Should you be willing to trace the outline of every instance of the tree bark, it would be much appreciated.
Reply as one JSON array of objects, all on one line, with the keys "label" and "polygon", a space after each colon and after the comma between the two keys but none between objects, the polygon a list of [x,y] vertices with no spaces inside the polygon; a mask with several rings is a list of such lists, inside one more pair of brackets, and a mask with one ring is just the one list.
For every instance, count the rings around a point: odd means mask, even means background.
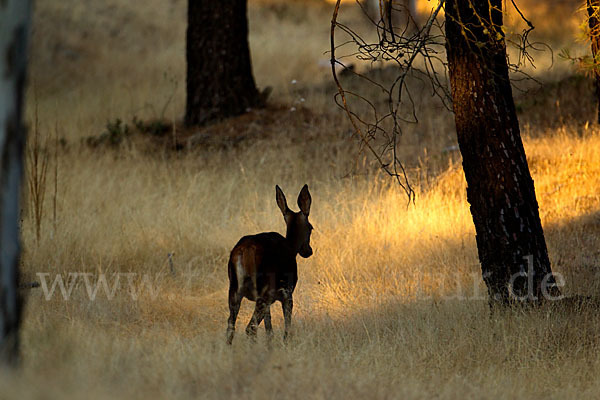
[{"label": "tree bark", "polygon": [[30,0],[1,0],[0,5],[0,77],[0,364],[14,364],[18,361],[19,347],[19,330],[21,319],[22,302],[18,290],[19,275],[18,270],[20,251],[19,228],[20,203],[19,199],[23,166],[23,148],[25,136],[25,129],[22,123],[24,87],[26,72],[27,54],[30,18]]},{"label": "tree bark", "polygon": [[186,51],[187,65],[187,98],[185,120],[187,126],[199,125],[244,113],[250,108],[262,106],[262,99],[256,87],[252,73],[248,37],[247,7],[246,0],[188,0],[188,21]]},{"label": "tree bark", "polygon": [[502,30],[502,0],[477,1],[467,0],[446,0],[446,43],[453,105],[458,141],[463,160],[463,166],[467,184],[467,196],[476,231],[476,239],[483,277],[487,287],[491,304],[507,304],[515,299],[533,301],[559,295],[551,270],[534,188],[521,138],[509,77],[505,40]]},{"label": "tree bark", "polygon": [[600,63],[598,59],[598,55],[600,50],[600,0],[587,0],[587,8],[589,17],[588,22],[590,32],[591,50],[594,61],[594,66],[593,73],[595,80],[595,89],[597,104],[597,121],[600,125]]}]

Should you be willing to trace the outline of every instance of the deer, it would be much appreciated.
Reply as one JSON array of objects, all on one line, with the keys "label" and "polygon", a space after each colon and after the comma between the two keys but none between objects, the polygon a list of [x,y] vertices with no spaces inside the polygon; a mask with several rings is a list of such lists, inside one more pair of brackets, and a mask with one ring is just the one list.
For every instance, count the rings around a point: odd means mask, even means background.
[{"label": "deer", "polygon": [[283,341],[287,342],[291,326],[293,303],[293,294],[298,278],[296,255],[307,258],[314,254],[310,244],[310,238],[313,228],[308,219],[312,200],[306,183],[300,191],[297,201],[300,211],[295,213],[288,207],[285,195],[280,187],[276,184],[276,202],[283,215],[286,226],[286,236],[273,232],[265,232],[242,237],[231,251],[228,264],[229,289],[228,300],[230,313],[226,333],[227,344],[231,345],[234,337],[236,320],[243,298],[256,302],[254,313],[246,328],[246,333],[250,338],[255,339],[258,327],[263,320],[269,340],[273,334],[271,321],[270,306],[277,301],[281,302],[284,319],[284,328]]}]

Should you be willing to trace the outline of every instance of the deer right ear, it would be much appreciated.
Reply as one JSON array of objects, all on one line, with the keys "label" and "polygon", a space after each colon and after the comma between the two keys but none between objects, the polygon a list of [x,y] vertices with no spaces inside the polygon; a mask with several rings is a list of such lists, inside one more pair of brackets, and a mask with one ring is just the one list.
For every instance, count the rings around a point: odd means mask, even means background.
[{"label": "deer right ear", "polygon": [[297,202],[300,209],[303,214],[308,217],[310,211],[311,201],[311,196],[308,189],[308,185],[306,183],[301,190],[300,194],[299,194]]},{"label": "deer right ear", "polygon": [[281,211],[284,216],[286,215],[289,210],[287,203],[286,198],[283,192],[280,187],[276,184],[276,198],[277,204]]}]

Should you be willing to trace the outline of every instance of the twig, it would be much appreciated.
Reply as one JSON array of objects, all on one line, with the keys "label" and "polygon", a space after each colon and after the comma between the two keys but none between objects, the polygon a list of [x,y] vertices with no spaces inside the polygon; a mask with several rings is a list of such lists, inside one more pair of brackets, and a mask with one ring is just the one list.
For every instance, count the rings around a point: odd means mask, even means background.
[{"label": "twig", "polygon": [[168,260],[171,274],[174,276],[176,275],[176,272],[175,272],[173,260],[174,252],[170,252],[169,254],[168,252]]}]

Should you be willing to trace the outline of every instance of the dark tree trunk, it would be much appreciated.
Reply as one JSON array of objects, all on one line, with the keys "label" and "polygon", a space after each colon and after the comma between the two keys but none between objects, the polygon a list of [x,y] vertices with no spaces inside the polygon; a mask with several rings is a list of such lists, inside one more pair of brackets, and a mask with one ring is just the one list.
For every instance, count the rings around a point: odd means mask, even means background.
[{"label": "dark tree trunk", "polygon": [[186,126],[197,125],[245,113],[248,108],[262,105],[261,97],[256,87],[252,73],[248,39],[247,7],[246,0],[188,0],[188,21],[186,51],[187,65],[187,99],[185,119]]},{"label": "dark tree trunk", "polygon": [[502,32],[502,0],[479,1],[463,0],[446,0],[446,43],[456,127],[467,185],[467,196],[476,229],[476,239],[483,277],[488,289],[491,304],[511,302],[511,293],[529,301],[540,299],[546,293],[556,296],[559,292],[554,283],[539,215],[533,180],[530,174],[521,137],[509,79],[504,36]]},{"label": "dark tree trunk", "polygon": [[19,198],[23,165],[23,150],[25,129],[22,123],[23,107],[23,93],[26,74],[27,51],[30,17],[30,2],[26,0],[0,0],[0,24],[3,28],[4,35],[0,35],[0,364],[16,364],[19,353],[19,329],[21,320],[22,302],[18,290],[18,270],[20,251],[19,228]]},{"label": "dark tree trunk", "polygon": [[594,60],[594,68],[593,72],[595,79],[595,88],[597,104],[597,121],[600,125],[600,64],[598,59],[600,48],[600,0],[587,0],[587,7],[589,18],[588,22],[590,31],[591,49]]}]

